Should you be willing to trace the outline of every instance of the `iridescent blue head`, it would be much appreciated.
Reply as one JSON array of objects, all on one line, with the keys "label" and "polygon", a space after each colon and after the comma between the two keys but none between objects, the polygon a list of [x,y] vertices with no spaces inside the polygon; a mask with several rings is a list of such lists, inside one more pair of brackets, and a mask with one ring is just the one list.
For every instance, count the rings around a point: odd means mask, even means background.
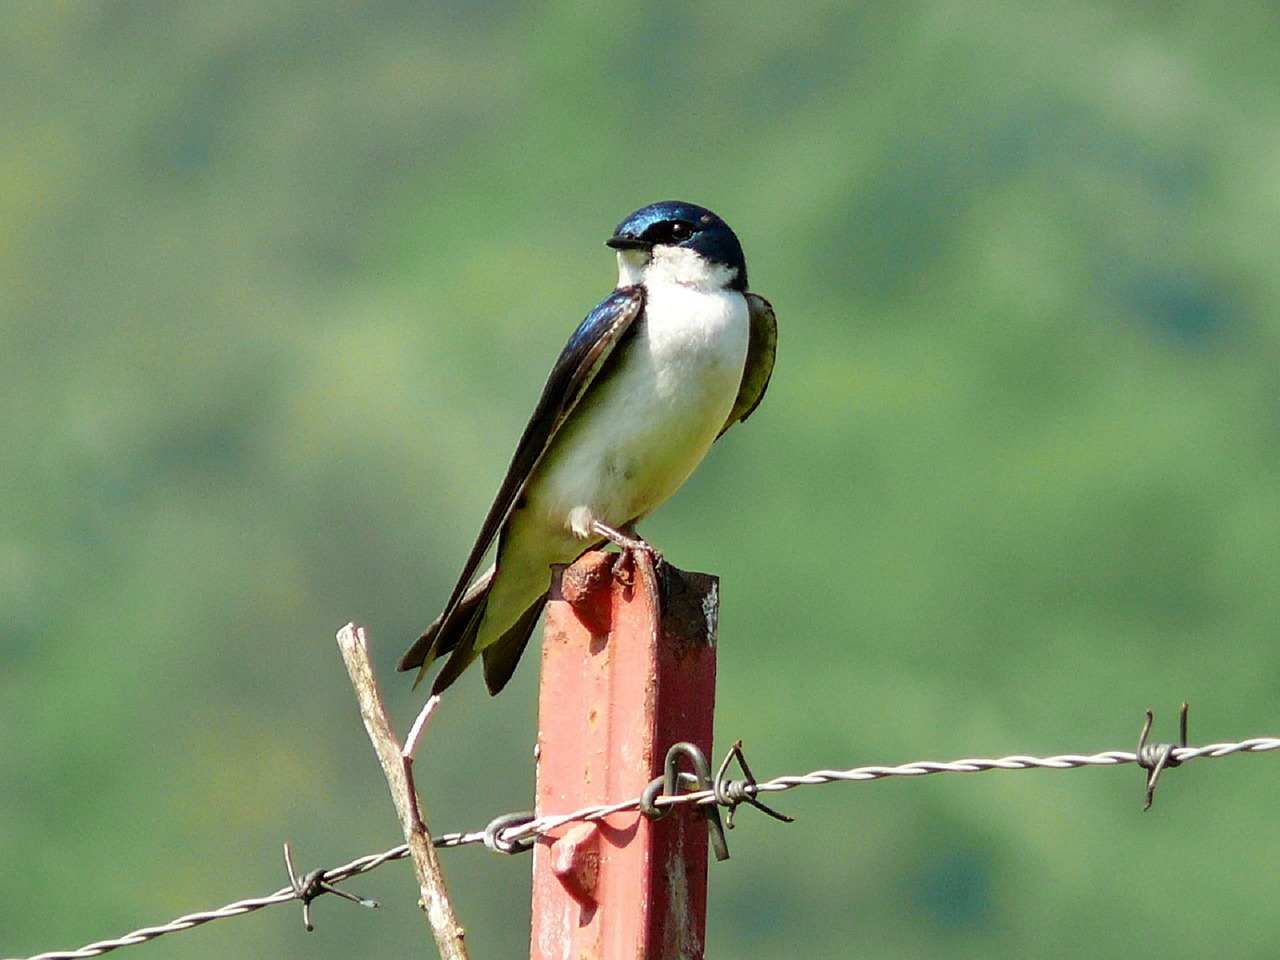
[{"label": "iridescent blue head", "polygon": [[738,239],[730,227],[714,213],[694,204],[678,201],[663,201],[642,208],[622,221],[606,244],[618,252],[622,284],[663,280],[697,286],[710,285],[745,292],[747,288],[747,273],[744,255]]}]

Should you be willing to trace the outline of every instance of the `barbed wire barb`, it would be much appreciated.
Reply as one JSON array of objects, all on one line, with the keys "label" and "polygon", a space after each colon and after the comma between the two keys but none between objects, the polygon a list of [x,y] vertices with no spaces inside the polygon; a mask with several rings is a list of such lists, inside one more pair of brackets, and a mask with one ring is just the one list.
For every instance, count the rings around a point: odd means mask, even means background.
[{"label": "barbed wire barb", "polygon": [[[733,830],[735,812],[740,803],[745,802],[780,822],[789,823],[795,822],[794,818],[771,808],[756,797],[757,782],[745,758],[742,740],[737,740],[731,746],[717,772],[711,787],[716,803],[727,808],[726,827]],[[731,780],[726,777],[729,766],[736,761],[743,774],[743,780]]]},{"label": "barbed wire barb", "polygon": [[[1191,760],[1221,758],[1242,753],[1262,753],[1280,750],[1280,738],[1263,737],[1191,747],[1186,745],[1184,706],[1181,744],[1148,744],[1149,725],[1145,725],[1138,752],[1114,750],[1091,754],[1064,754],[1045,757],[1015,755],[991,759],[969,758],[947,762],[919,761],[893,766],[866,766],[840,770],[821,770],[756,782],[742,759],[741,744],[735,744],[726,760],[737,759],[745,777],[739,780],[725,780],[726,762],[706,789],[651,798],[658,809],[688,803],[728,807],[757,799],[760,794],[779,793],[799,787],[841,782],[863,782],[895,777],[917,777],[943,773],[974,773],[1038,769],[1065,770],[1138,764],[1148,770],[1148,798],[1163,771]],[[24,960],[89,960],[109,952],[222,919],[244,915],[272,905],[303,899],[304,906],[324,893],[335,893],[360,903],[364,899],[333,889],[333,885],[409,855],[406,843],[379,853],[362,856],[344,865],[298,877],[292,871],[290,885],[264,897],[239,900],[214,910],[188,914],[162,925],[142,928],[114,939],[95,942],[77,950],[40,953]],[[594,806],[567,813],[530,818],[528,814],[510,815],[492,819],[487,827],[477,831],[440,834],[431,841],[437,849],[481,844],[506,854],[530,848],[540,838],[569,823],[597,821],[618,813],[640,811],[642,799],[638,797],[612,804]],[[1159,772],[1154,768],[1163,756]]]},{"label": "barbed wire barb", "polygon": [[1153,724],[1153,711],[1149,709],[1145,711],[1145,721],[1140,735],[1137,751],[1138,765],[1147,771],[1145,802],[1143,812],[1149,811],[1153,803],[1155,789],[1164,771],[1179,766],[1183,761],[1174,755],[1177,748],[1187,749],[1189,704],[1184,701],[1180,708],[1180,739],[1178,744],[1148,744],[1148,737]]},{"label": "barbed wire barb", "polygon": [[296,873],[291,845],[285,841],[283,848],[285,862],[291,885],[296,898],[303,903],[303,921],[305,929],[310,933],[315,929],[311,919],[311,902],[326,892],[368,908],[378,908],[381,903],[337,888],[326,878],[326,871],[319,869],[300,876]]}]

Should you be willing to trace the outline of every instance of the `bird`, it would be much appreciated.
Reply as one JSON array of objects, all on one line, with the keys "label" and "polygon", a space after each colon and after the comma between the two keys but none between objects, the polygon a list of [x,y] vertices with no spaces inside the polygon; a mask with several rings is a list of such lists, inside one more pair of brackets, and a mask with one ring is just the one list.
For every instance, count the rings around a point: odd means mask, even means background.
[{"label": "bird", "polygon": [[[770,302],[749,291],[746,262],[739,239],[725,221],[704,207],[677,200],[646,205],[624,219],[605,242],[617,255],[618,286],[588,313],[557,358],[444,611],[398,661],[398,671],[418,670],[415,689],[438,658],[450,654],[430,689],[434,696],[444,691],[480,656],[488,693],[496,696],[511,678],[547,599],[553,565],[570,563],[589,549],[612,542],[628,557],[641,550],[658,562],[661,555],[636,532],[636,526],[685,482],[721,434],[756,410],[771,379],[776,351],[776,318]],[[494,564],[476,574],[496,539]]]}]

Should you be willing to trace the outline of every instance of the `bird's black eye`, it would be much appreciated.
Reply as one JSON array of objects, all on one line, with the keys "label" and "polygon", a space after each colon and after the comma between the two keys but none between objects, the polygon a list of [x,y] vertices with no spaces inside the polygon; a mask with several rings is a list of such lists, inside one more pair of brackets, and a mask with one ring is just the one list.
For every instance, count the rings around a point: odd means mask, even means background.
[{"label": "bird's black eye", "polygon": [[686,240],[693,235],[694,229],[692,225],[684,221],[675,221],[670,224],[669,232],[672,242],[678,243]]},{"label": "bird's black eye", "polygon": [[670,245],[678,244],[692,237],[697,229],[694,224],[683,220],[670,220],[660,222],[653,225],[645,231],[644,238],[652,243]]}]

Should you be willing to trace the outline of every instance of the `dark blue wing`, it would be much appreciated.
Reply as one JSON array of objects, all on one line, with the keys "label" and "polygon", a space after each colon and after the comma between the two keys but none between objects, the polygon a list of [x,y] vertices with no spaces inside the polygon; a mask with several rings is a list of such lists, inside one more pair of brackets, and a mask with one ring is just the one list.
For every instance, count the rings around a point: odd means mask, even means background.
[{"label": "dark blue wing", "polygon": [[762,399],[769,382],[774,366],[777,336],[776,317],[770,302],[753,293],[748,293],[746,297],[750,322],[748,352],[739,391],[732,409],[719,435],[723,435],[734,423],[747,419]]},{"label": "dark blue wing", "polygon": [[[483,558],[504,524],[534,469],[562,424],[595,379],[616,346],[643,308],[644,296],[641,286],[618,288],[593,309],[570,338],[552,369],[536,407],[521,437],[496,498],[487,515],[452,595],[439,621],[435,636],[447,636],[450,619],[458,608]],[[399,670],[409,669],[420,664],[410,662],[417,652],[423,653],[422,660],[429,665],[437,651],[418,651],[416,645],[401,660]]]}]

